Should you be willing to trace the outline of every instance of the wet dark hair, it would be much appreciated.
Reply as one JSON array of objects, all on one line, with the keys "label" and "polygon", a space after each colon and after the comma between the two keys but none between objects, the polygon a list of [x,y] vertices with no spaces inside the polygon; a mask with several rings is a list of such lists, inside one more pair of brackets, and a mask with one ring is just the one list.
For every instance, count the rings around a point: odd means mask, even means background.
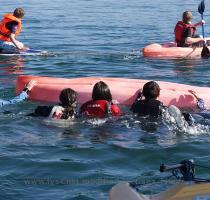
[{"label": "wet dark hair", "polygon": [[68,118],[73,116],[75,113],[75,105],[72,104],[75,104],[77,102],[77,98],[78,96],[76,92],[70,88],[67,88],[62,90],[59,96],[60,103],[63,108],[64,106],[64,110],[63,113],[61,117],[61,119],[68,119]]},{"label": "wet dark hair", "polygon": [[158,84],[159,83],[157,83],[154,81],[150,81],[146,83],[143,87],[143,96],[147,99],[157,98],[159,96],[160,92],[160,88]]},{"label": "wet dark hair", "polygon": [[95,100],[106,100],[110,102],[112,101],[112,96],[110,90],[108,86],[105,82],[101,81],[97,82],[94,86],[92,94],[92,99]]},{"label": "wet dark hair", "polygon": [[21,8],[16,8],[13,13],[14,16],[18,18],[22,18],[25,14],[24,10]]}]

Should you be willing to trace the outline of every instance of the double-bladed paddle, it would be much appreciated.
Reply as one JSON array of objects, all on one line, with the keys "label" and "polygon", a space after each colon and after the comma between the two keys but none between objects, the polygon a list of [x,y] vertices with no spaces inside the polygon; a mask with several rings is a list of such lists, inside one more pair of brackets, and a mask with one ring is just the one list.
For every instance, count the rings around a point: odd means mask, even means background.
[{"label": "double-bladed paddle", "polygon": [[[210,56],[210,52],[207,46],[206,45],[205,41],[203,43],[203,48],[201,53],[201,57],[204,58],[209,58]],[[202,0],[199,5],[198,7],[198,11],[201,15],[201,19],[203,20],[203,15],[205,8],[205,4],[204,0]],[[204,24],[202,24],[202,35],[205,40],[204,27]]]}]

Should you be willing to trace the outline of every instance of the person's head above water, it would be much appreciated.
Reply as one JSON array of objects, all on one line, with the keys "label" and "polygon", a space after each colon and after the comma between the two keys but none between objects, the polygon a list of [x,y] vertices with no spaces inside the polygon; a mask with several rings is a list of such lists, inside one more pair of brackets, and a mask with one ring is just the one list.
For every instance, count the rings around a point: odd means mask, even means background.
[{"label": "person's head above water", "polygon": [[145,84],[144,84],[143,88],[143,92],[142,92],[144,97],[146,98],[144,99],[156,99],[160,94],[160,88],[158,84],[154,81],[150,81],[148,82]]},{"label": "person's head above water", "polygon": [[60,104],[64,109],[62,114],[61,119],[68,119],[69,117],[73,118],[76,112],[75,110],[77,105],[77,93],[73,90],[71,88],[67,88],[62,90],[59,96]]},{"label": "person's head above water", "polygon": [[70,88],[65,88],[67,89],[63,89],[60,94],[59,97],[60,102],[63,107],[72,106],[72,105],[77,103],[77,93],[73,90]]},{"label": "person's head above water", "polygon": [[94,86],[92,94],[92,99],[95,100],[106,100],[110,102],[111,100],[112,102],[112,96],[110,90],[108,86],[105,82],[101,81],[100,81],[98,82],[97,82]]},{"label": "person's head above water", "polygon": [[191,23],[191,22],[193,18],[192,12],[190,11],[185,11],[182,16],[182,21],[187,24],[190,23]]},{"label": "person's head above water", "polygon": [[20,19],[24,17],[25,13],[23,9],[21,8],[16,8],[13,13],[13,16],[17,18],[21,18]]}]

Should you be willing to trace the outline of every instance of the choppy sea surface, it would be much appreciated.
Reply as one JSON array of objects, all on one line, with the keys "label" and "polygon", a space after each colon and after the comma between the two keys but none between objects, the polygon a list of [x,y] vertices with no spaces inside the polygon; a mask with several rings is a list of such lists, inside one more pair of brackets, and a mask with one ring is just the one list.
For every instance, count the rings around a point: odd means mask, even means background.
[{"label": "choppy sea surface", "polygon": [[[164,123],[160,123],[157,129],[144,129],[141,120],[134,118],[131,113],[118,119],[94,120],[79,120],[64,127],[59,124],[45,123],[39,119],[35,119],[25,116],[36,107],[36,103],[24,102],[19,104],[1,108],[0,117],[0,199],[31,199],[90,200],[107,199],[109,191],[113,185],[121,181],[137,181],[141,183],[140,191],[145,194],[153,194],[167,189],[174,181],[168,182],[158,170],[160,163],[177,163],[184,159],[194,159],[196,163],[208,166],[210,162],[210,127],[208,118],[198,123],[195,131],[187,131],[177,134],[173,127]],[[56,0],[52,1],[48,0],[1,1],[1,15],[12,11],[17,7],[24,7],[26,14],[23,21],[23,31],[19,38],[27,46],[36,49],[46,50],[50,54],[43,56],[0,56],[0,98],[7,99],[14,98],[15,82],[18,75],[31,75],[61,77],[68,78],[94,76],[119,77],[168,81],[209,87],[210,81],[210,61],[198,59],[180,59],[162,60],[144,58],[139,50],[150,43],[159,42],[173,41],[173,29],[176,22],[181,19],[182,12],[186,10],[193,10],[194,21],[200,21],[200,16],[197,10],[199,1],[195,0],[184,1],[160,0],[153,1],[133,0]],[[209,13],[210,3],[206,1],[206,9],[204,15],[206,22],[205,30],[207,35],[210,31]],[[204,169],[196,171],[200,177],[209,178],[209,169]],[[201,33],[201,28],[197,31]]]}]

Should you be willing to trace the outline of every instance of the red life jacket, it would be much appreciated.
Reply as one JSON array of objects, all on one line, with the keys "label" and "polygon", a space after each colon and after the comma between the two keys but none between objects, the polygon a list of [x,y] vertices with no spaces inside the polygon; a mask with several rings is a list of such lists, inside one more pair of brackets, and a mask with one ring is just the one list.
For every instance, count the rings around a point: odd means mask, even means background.
[{"label": "red life jacket", "polygon": [[6,25],[8,22],[15,21],[19,24],[18,25],[15,35],[17,37],[21,30],[22,29],[21,20],[17,18],[11,14],[5,14],[3,19],[0,24],[0,40],[11,42],[10,36],[11,32],[6,28]]},{"label": "red life jacket", "polygon": [[105,100],[92,100],[88,102],[87,102],[81,106],[80,113],[85,115],[87,116],[98,117],[102,118],[108,116],[109,114],[112,115],[120,115],[121,113],[121,112],[118,106],[109,102]]},{"label": "red life jacket", "polygon": [[182,21],[178,21],[176,25],[174,30],[175,36],[175,41],[178,43],[182,42],[184,39],[184,33],[185,29],[190,28],[192,28],[193,32],[194,35],[196,29],[194,25],[192,24],[187,24]]}]

